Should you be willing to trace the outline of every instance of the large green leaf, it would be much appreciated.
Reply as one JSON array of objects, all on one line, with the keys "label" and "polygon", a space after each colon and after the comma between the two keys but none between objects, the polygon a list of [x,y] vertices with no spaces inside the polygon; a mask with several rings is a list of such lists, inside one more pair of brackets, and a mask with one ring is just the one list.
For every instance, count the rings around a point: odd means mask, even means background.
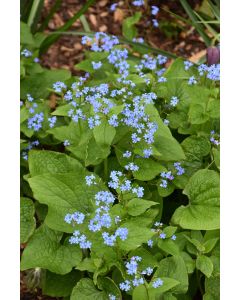
[{"label": "large green leaf", "polygon": [[32,45],[34,44],[34,40],[29,26],[23,22],[20,22],[20,43],[26,45]]},{"label": "large green leaf", "polygon": [[23,243],[27,242],[29,238],[33,233],[35,229],[36,225],[36,222],[34,217],[35,211],[34,205],[31,199],[23,197],[21,197],[20,202],[20,239],[21,243]]},{"label": "large green leaf", "polygon": [[27,246],[24,250],[22,255],[21,266],[21,270],[39,267],[50,271],[54,273],[61,274],[66,274],[70,272],[72,268],[78,264],[82,257],[82,253],[77,245],[61,245],[60,241],[63,234],[60,232],[52,230],[45,225],[43,225],[37,229],[34,234],[29,241]]},{"label": "large green leaf", "polygon": [[219,193],[219,186],[220,182],[218,173],[212,170],[203,169],[197,172],[191,177],[183,192],[185,194],[189,197],[189,205],[185,206],[181,206],[177,208],[172,217],[172,222],[179,225],[183,228],[197,230],[213,230],[219,228],[219,215],[220,211],[219,204],[220,206]]},{"label": "large green leaf", "polygon": [[165,258],[160,261],[159,266],[157,270],[154,275],[153,279],[158,277],[162,278],[163,277],[167,277],[172,278],[178,281],[179,281],[179,285],[177,285],[174,289],[174,293],[186,293],[186,292],[188,288],[188,276],[187,269],[185,263],[183,259],[180,255],[176,255],[174,256]]},{"label": "large green leaf", "polygon": [[65,223],[64,218],[67,213],[72,213],[76,211],[79,211],[85,214],[90,213],[94,211],[94,197],[97,192],[105,188],[103,185],[94,185],[90,187],[86,185],[85,178],[88,173],[84,171],[80,173],[73,172],[52,174],[47,174],[38,175],[28,179],[31,188],[34,196],[40,203],[48,205],[48,214],[45,220],[45,222],[50,228],[67,232],[72,232],[73,229],[71,225]]},{"label": "large green leaf", "polygon": [[34,150],[29,152],[29,166],[31,178],[28,179],[33,192],[34,196],[40,203],[48,205],[48,213],[46,217],[45,222],[50,228],[61,231],[68,232],[72,232],[73,230],[72,226],[64,222],[64,218],[67,213],[72,213],[76,211],[91,212],[94,210],[94,197],[97,192],[101,190],[106,190],[105,186],[100,182],[99,176],[95,175],[97,184],[90,187],[86,185],[85,176],[89,175],[90,173],[84,169],[78,161],[64,154],[51,151],[40,151]]},{"label": "large green leaf", "polygon": [[80,280],[74,288],[71,295],[70,300],[105,300],[109,299],[106,293],[103,291],[98,290],[95,286],[92,280],[88,278],[84,278]]},{"label": "large green leaf", "polygon": [[45,173],[52,174],[60,173],[77,172],[81,173],[83,170],[83,168],[80,162],[73,158],[65,154],[57,152],[51,151],[37,150],[33,150],[29,152],[29,168],[31,176],[41,175]]}]

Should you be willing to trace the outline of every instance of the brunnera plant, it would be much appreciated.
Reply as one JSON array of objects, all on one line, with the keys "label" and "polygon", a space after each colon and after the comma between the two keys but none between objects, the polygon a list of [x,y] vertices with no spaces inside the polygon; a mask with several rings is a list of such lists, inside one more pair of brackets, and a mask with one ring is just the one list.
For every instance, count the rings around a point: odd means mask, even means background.
[{"label": "brunnera plant", "polygon": [[[192,299],[200,291],[205,299],[219,299],[219,83],[219,65],[196,65],[178,58],[166,69],[167,57],[147,53],[138,53],[135,49],[120,43],[117,37],[97,32],[94,37],[83,36],[82,44],[86,46],[85,59],[75,66],[84,73],[80,78],[60,74],[66,78],[53,81],[54,75],[43,69],[37,72],[30,67],[21,84],[21,242],[26,244],[21,260],[21,270],[28,270],[31,284],[42,288],[43,294],[70,299],[132,299],[136,300],[169,299]],[[32,53],[27,48],[21,52],[24,66],[33,66]]]}]

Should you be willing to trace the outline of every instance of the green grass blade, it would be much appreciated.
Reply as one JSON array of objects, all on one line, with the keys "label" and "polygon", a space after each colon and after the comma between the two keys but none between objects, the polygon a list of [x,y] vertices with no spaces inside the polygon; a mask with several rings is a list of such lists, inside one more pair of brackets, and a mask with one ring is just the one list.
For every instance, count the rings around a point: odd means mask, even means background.
[{"label": "green grass blade", "polygon": [[39,16],[40,16],[40,12],[43,6],[44,2],[44,0],[34,0],[31,8],[27,23],[30,28],[31,28],[32,32],[34,32],[36,27]]},{"label": "green grass blade", "polygon": [[196,12],[195,13],[197,16],[201,21],[201,22],[213,36],[215,41],[218,40],[216,41],[220,41],[218,36],[218,32],[217,32],[210,26],[208,22],[205,22],[203,18]]},{"label": "green grass blade", "polygon": [[81,15],[80,18],[80,20],[83,26],[85,32],[91,32],[91,30],[88,22],[85,16],[86,15]]},{"label": "green grass blade", "polygon": [[207,47],[211,45],[211,40],[207,35],[204,30],[204,28],[202,24],[197,23],[198,21],[198,20],[194,12],[186,0],[180,0],[181,5],[182,5],[189,17],[192,21],[194,26],[203,39]]},{"label": "green grass blade", "polygon": [[56,31],[54,35],[51,35],[46,38],[43,42],[40,48],[40,55],[45,52],[46,52],[49,47],[55,42],[58,40],[61,35],[60,32],[64,32],[68,30],[76,20],[80,18],[96,0],[88,0],[82,8],[70,19],[62,26]]},{"label": "green grass blade", "polygon": [[41,32],[42,31],[47,27],[49,22],[52,18],[55,12],[57,11],[60,6],[62,2],[62,0],[56,0],[56,1],[51,9],[49,13],[42,23],[38,30],[39,31]]},{"label": "green grass blade", "polygon": [[172,12],[173,11],[168,10],[163,7],[161,7],[161,11],[162,10],[168,13],[177,19],[189,25],[190,25],[194,24],[190,21],[192,20],[189,20],[179,15]]}]

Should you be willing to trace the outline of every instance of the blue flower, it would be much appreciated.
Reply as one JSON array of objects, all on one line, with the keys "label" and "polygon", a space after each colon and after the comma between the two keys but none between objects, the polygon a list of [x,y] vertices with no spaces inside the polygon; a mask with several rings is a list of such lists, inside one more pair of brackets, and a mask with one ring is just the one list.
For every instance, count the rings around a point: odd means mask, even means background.
[{"label": "blue flower", "polygon": [[117,115],[113,114],[115,115],[112,115],[108,122],[111,126],[116,127],[119,125],[118,120],[118,119]]},{"label": "blue flower", "polygon": [[140,198],[142,198],[144,194],[144,188],[143,187],[139,187],[137,188],[133,188],[132,191],[134,193]]},{"label": "blue flower", "polygon": [[137,6],[143,6],[144,4],[144,0],[136,0],[132,2],[132,5]]},{"label": "blue flower", "polygon": [[63,143],[63,144],[65,147],[70,145],[70,142],[67,140],[66,139]]},{"label": "blue flower", "polygon": [[147,267],[146,269],[141,272],[141,274],[149,276],[153,273],[153,269],[151,267]]},{"label": "blue flower", "polygon": [[194,76],[191,76],[188,81],[188,84],[191,85],[197,84],[197,82]]},{"label": "blue flower", "polygon": [[110,6],[110,11],[115,11],[118,4],[119,3],[115,3]]},{"label": "blue flower", "polygon": [[131,170],[131,171],[135,172],[139,170],[139,167],[133,163],[131,162],[127,165],[125,165],[125,169],[127,170]]},{"label": "blue flower", "polygon": [[193,63],[189,61],[184,61],[184,69],[187,70],[192,66],[193,66]]},{"label": "blue flower", "polygon": [[132,281],[133,286],[136,287],[142,284],[144,284],[144,279],[142,278],[134,278]]},{"label": "blue flower", "polygon": [[154,247],[153,246],[153,241],[152,240],[148,240],[148,242],[147,243],[150,248]]},{"label": "blue flower", "polygon": [[91,174],[91,175],[85,177],[86,183],[89,187],[90,186],[93,184],[97,184],[96,183],[94,180],[96,179],[95,175]]},{"label": "blue flower", "polygon": [[165,239],[166,238],[166,234],[165,233],[162,233],[158,236],[162,239]]},{"label": "blue flower", "polygon": [[185,170],[182,166],[181,168],[181,163],[180,162],[176,162],[173,164],[177,172],[178,177],[179,176],[185,173]]},{"label": "blue flower", "polygon": [[107,295],[109,296],[109,300],[116,300],[116,296],[111,294]]},{"label": "blue flower", "polygon": [[48,118],[49,124],[49,126],[50,128],[54,127],[55,124],[57,120],[57,117],[55,116]]},{"label": "blue flower", "polygon": [[92,61],[92,65],[94,70],[96,70],[100,68],[101,68],[102,64],[102,62],[98,61],[100,62],[96,62]]},{"label": "blue flower", "polygon": [[125,280],[125,281],[119,284],[120,289],[127,292],[128,291],[131,289],[130,282],[129,280]]},{"label": "blue flower", "polygon": [[21,55],[27,58],[32,56],[32,52],[27,49],[23,49],[25,50],[22,50]]},{"label": "blue flower", "polygon": [[165,119],[164,118],[163,123],[167,126],[168,126],[170,122],[169,120]]},{"label": "blue flower", "polygon": [[67,87],[63,82],[59,81],[53,84],[53,88],[56,93],[61,93],[63,89],[66,89]]},{"label": "blue flower", "polygon": [[127,150],[127,152],[126,150],[123,154],[123,157],[128,158],[130,158],[132,154],[132,152],[131,152]]},{"label": "blue flower", "polygon": [[174,107],[178,104],[179,100],[176,96],[173,96],[171,99],[170,104],[173,108]]},{"label": "blue flower", "polygon": [[152,149],[151,148],[149,149],[145,149],[143,150],[144,158],[149,158],[152,154]]},{"label": "blue flower", "polygon": [[176,235],[172,235],[171,240],[176,240],[177,236],[176,238]]},{"label": "blue flower", "polygon": [[113,235],[109,235],[109,233],[105,232],[104,233],[103,231],[102,236],[104,240],[104,244],[108,245],[109,246],[114,246],[116,239],[117,238]]},{"label": "blue flower", "polygon": [[157,20],[156,19],[152,19],[153,25],[155,27],[159,27],[159,24]]},{"label": "blue flower", "polygon": [[127,239],[128,233],[128,229],[126,228],[118,228],[115,233],[115,237],[119,237],[120,239],[124,241],[125,240]]},{"label": "blue flower", "polygon": [[163,281],[159,278],[155,279],[155,280],[152,284],[152,285],[154,288],[158,288],[158,287],[163,285]]},{"label": "blue flower", "polygon": [[157,15],[157,14],[159,10],[159,8],[158,7],[153,5],[152,7],[151,5],[151,14],[153,15]]}]

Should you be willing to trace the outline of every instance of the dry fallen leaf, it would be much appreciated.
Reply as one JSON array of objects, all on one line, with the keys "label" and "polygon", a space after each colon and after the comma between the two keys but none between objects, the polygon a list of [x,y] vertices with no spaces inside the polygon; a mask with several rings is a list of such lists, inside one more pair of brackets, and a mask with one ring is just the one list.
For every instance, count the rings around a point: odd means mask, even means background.
[{"label": "dry fallen leaf", "polygon": [[122,22],[122,21],[124,18],[124,13],[122,9],[117,8],[114,13],[114,21],[117,22]]},{"label": "dry fallen leaf", "polygon": [[199,52],[193,55],[189,58],[190,61],[194,63],[197,63],[201,57],[202,58],[205,54],[206,56],[206,49],[205,49],[203,50],[202,50]]},{"label": "dry fallen leaf", "polygon": [[107,30],[107,26],[105,25],[103,25],[99,27],[99,31],[102,32],[106,32]]},{"label": "dry fallen leaf", "polygon": [[95,15],[94,14],[90,14],[89,17],[89,19],[92,25],[96,27],[97,27],[97,20]]},{"label": "dry fallen leaf", "polygon": [[102,7],[106,6],[106,5],[108,2],[108,0],[103,0],[99,1],[99,6]]}]

